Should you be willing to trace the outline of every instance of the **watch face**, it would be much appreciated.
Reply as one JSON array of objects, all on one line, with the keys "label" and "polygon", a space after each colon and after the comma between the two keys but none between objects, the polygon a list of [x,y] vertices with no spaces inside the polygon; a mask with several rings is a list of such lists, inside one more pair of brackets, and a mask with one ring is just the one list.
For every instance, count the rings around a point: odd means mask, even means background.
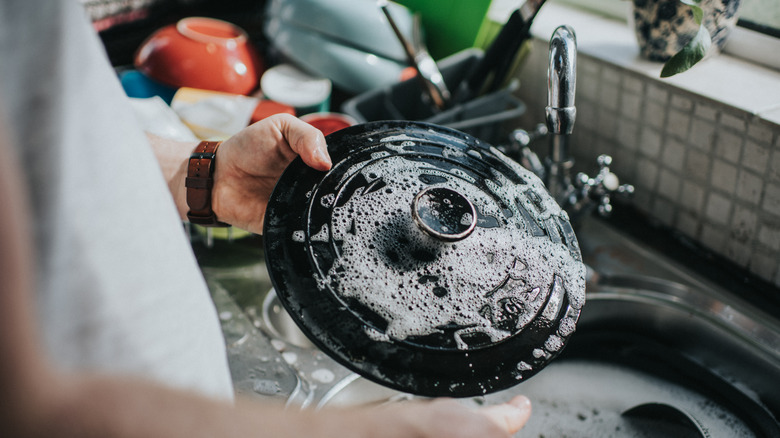
[{"label": "watch face", "polygon": [[298,158],[285,172],[274,191],[266,213],[264,234],[268,270],[281,302],[306,335],[325,352],[364,377],[401,391],[428,396],[472,396],[507,388],[533,376],[561,351],[574,329],[585,299],[585,272],[576,238],[567,216],[547,192],[540,179],[489,145],[458,131],[418,122],[374,122],[341,130],[326,137],[334,165],[328,173],[312,170]]}]

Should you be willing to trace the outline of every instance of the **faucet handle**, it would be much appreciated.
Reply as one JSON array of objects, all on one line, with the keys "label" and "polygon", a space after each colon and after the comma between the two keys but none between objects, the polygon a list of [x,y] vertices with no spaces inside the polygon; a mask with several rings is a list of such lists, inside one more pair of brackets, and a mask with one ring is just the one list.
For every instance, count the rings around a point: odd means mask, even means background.
[{"label": "faucet handle", "polygon": [[513,149],[518,150],[529,145],[533,141],[548,134],[548,129],[545,123],[540,123],[535,126],[534,131],[527,131],[523,129],[516,129],[512,131],[509,138]]},{"label": "faucet handle", "polygon": [[529,145],[535,140],[548,134],[547,126],[543,123],[539,123],[532,131],[527,131],[523,129],[515,129],[509,136],[509,144],[502,150],[509,155],[519,159],[521,165],[530,170],[544,181],[546,171],[544,166],[536,153],[532,151]]},{"label": "faucet handle", "polygon": [[618,176],[609,169],[612,162],[612,157],[608,155],[600,155],[597,159],[599,170],[595,177],[591,178],[586,173],[579,172],[575,180],[575,186],[580,190],[582,194],[598,203],[598,211],[600,215],[607,216],[612,212],[611,197],[614,194],[626,197],[632,196],[635,190],[633,185],[627,184],[620,184]]}]

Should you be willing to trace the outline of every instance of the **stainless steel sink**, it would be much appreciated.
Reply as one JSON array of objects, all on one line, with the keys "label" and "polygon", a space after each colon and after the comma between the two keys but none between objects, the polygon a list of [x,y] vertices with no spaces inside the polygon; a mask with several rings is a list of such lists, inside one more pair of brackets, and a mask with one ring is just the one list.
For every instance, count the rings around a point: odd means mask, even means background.
[{"label": "stainless steel sink", "polygon": [[[649,436],[646,430],[669,431],[668,427],[683,427],[674,419],[687,418],[707,431],[705,436],[780,436],[777,419],[780,414],[780,324],[775,317],[741,299],[738,291],[725,290],[708,278],[692,272],[598,220],[587,219],[577,232],[585,261],[592,269],[588,287],[588,298],[574,336],[562,355],[536,376],[512,388],[488,396],[461,400],[472,405],[501,402],[519,393],[529,396],[534,404],[534,413],[522,436],[559,436],[573,433],[579,436],[605,436],[606,431],[618,436]],[[221,260],[212,247],[210,255],[201,255],[203,270],[217,297],[226,293],[235,305],[230,318],[223,318],[223,326],[228,334],[235,318],[246,318],[253,336],[264,340],[263,358],[285,374],[280,389],[272,398],[303,407],[339,406],[396,402],[412,398],[357,376],[323,354],[303,335],[275,298],[264,270],[258,241],[241,244],[255,246],[254,262],[238,266],[209,265],[208,259]],[[267,388],[256,383],[268,375],[249,377],[243,364],[257,360],[258,350],[243,350],[229,342],[230,360],[238,393],[269,399]],[[655,408],[630,410],[644,404]],[[225,309],[224,296],[216,304]],[[235,243],[223,251],[234,250]]]},{"label": "stainless steel sink", "polygon": [[311,349],[316,347],[303,332],[299,328],[283,307],[274,290],[270,290],[266,295],[263,301],[262,314],[262,321],[272,336],[298,347]]}]

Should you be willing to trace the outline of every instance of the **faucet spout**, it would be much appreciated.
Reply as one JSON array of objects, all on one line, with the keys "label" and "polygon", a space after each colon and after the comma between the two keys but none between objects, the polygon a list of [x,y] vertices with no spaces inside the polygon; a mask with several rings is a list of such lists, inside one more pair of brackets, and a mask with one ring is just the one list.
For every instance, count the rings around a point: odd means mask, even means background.
[{"label": "faucet spout", "polygon": [[572,28],[564,25],[557,28],[550,39],[548,74],[548,105],[546,109],[546,119],[548,130],[551,134],[549,159],[547,165],[546,179],[545,183],[552,196],[561,202],[571,184],[570,172],[573,162],[569,157],[568,144],[568,136],[572,133],[576,116],[575,98],[576,84],[576,37]]},{"label": "faucet spout", "polygon": [[550,41],[549,52],[548,81],[548,104],[546,111],[548,126],[551,133],[560,135],[569,134],[573,131],[576,113],[575,101],[576,81],[576,60],[577,56],[576,39],[574,31],[570,26],[560,26],[555,31]]}]

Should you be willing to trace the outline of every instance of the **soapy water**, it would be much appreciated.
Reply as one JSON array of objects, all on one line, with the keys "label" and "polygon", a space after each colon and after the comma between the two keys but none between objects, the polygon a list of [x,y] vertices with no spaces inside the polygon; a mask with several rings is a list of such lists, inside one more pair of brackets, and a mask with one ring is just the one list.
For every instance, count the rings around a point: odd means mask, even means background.
[{"label": "soapy water", "polygon": [[335,374],[331,370],[322,368],[324,369],[318,369],[312,372],[311,376],[315,381],[326,384],[331,383],[335,380]]},{"label": "soapy water", "polygon": [[[519,436],[537,436],[560,437],[568,436],[621,437],[692,436],[669,433],[670,426],[677,425],[670,417],[642,422],[625,415],[626,410],[644,403],[665,403],[691,415],[696,418],[708,437],[738,438],[756,436],[734,412],[710,400],[702,393],[632,368],[612,363],[578,359],[553,362],[533,379],[522,384],[519,391],[533,400],[533,414]],[[487,395],[482,402],[486,404],[504,403],[519,392],[505,391]],[[466,405],[474,402],[463,400]]]},{"label": "soapy water", "polygon": [[262,379],[254,380],[253,386],[253,390],[257,393],[262,395],[271,396],[281,393],[281,388],[279,383],[273,380]]},{"label": "soapy water", "polygon": [[[486,335],[492,344],[520,331],[539,315],[554,322],[564,296],[575,310],[584,304],[584,267],[561,240],[556,230],[557,241],[537,232],[550,217],[565,215],[544,191],[544,187],[531,176],[521,188],[497,171],[491,176],[494,180],[480,188],[473,177],[464,178],[454,170],[426,165],[421,176],[421,162],[398,156],[388,156],[370,163],[359,170],[368,185],[352,192],[347,199],[335,199],[331,193],[322,195],[320,202],[332,206],[330,228],[315,230],[319,241],[327,237],[339,243],[339,255],[320,283],[321,287],[330,286],[341,298],[353,298],[388,322],[385,331],[370,326],[366,332],[375,340],[404,339],[442,333],[444,327],[455,328],[453,335],[459,349],[468,349],[476,334]],[[456,242],[443,242],[425,233],[412,219],[411,211],[414,195],[431,186],[441,186],[457,191],[473,204],[480,219],[471,236]],[[545,344],[549,351],[562,348],[563,339],[552,335]],[[573,320],[561,322],[561,333],[573,331]],[[523,220],[528,217],[530,211],[539,222],[531,226]],[[529,191],[537,196],[518,195]],[[514,199],[510,204],[498,200]]]}]

